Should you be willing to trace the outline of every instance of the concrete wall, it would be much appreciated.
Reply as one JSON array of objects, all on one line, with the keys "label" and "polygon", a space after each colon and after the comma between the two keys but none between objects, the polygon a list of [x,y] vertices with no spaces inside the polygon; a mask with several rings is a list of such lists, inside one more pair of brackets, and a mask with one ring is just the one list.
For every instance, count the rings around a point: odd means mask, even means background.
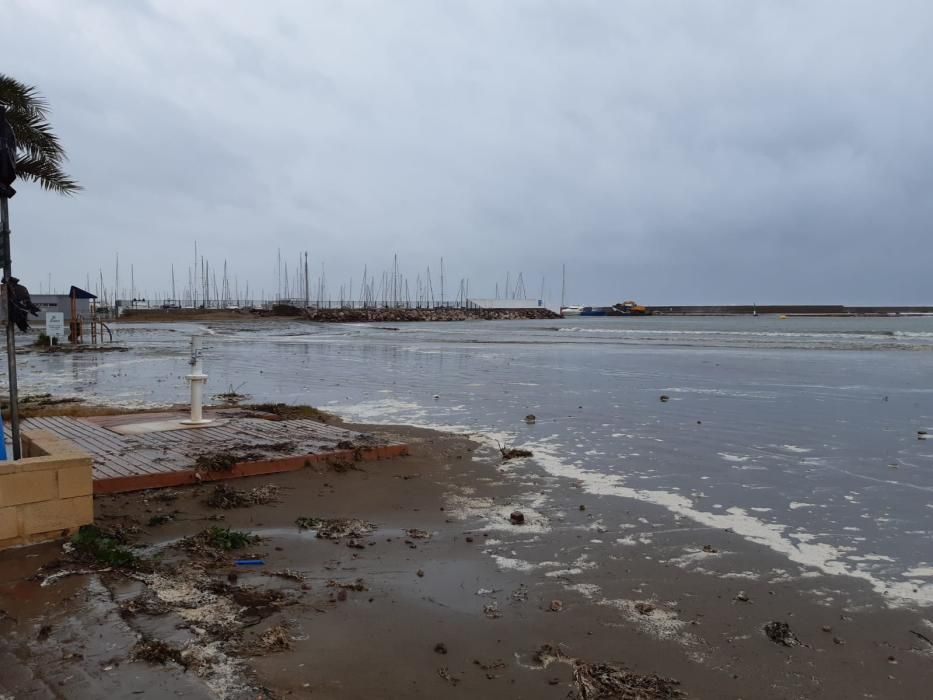
[{"label": "concrete wall", "polygon": [[18,461],[0,462],[0,549],[51,540],[65,536],[82,525],[93,523],[92,476],[92,461],[90,456],[69,442],[48,431],[29,431],[22,436],[24,458]]}]

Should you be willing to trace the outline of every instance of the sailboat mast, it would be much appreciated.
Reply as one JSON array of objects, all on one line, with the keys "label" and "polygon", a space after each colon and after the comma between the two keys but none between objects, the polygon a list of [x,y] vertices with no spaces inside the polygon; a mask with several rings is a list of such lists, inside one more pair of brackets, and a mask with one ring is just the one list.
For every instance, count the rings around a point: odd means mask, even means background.
[{"label": "sailboat mast", "polygon": [[566,273],[565,264],[562,264],[562,279],[561,302],[561,308],[565,307],[565,300],[566,278]]}]

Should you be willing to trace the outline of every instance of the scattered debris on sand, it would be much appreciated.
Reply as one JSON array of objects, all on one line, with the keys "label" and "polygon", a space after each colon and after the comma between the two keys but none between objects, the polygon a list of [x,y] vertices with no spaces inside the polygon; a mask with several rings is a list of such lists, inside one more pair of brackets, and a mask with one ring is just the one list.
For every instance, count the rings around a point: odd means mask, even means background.
[{"label": "scattered debris on sand", "polygon": [[305,574],[301,572],[286,568],[280,570],[269,572],[267,575],[303,583],[307,578]]},{"label": "scattered debris on sand", "polygon": [[478,659],[474,659],[472,663],[485,671],[490,671],[505,668],[506,664],[503,660],[497,659],[491,662],[483,662]]},{"label": "scattered debris on sand", "polygon": [[358,539],[366,536],[376,529],[375,525],[359,519],[331,519],[308,517],[298,517],[295,522],[300,530],[316,530],[318,538],[334,540],[338,540],[347,538]]},{"label": "scattered debris on sand", "polygon": [[183,659],[181,650],[171,646],[160,640],[144,638],[133,647],[131,654],[132,658],[145,661],[156,664],[165,664],[169,662],[173,662],[187,669],[187,665]]},{"label": "scattered debris on sand", "polygon": [[513,602],[522,602],[527,601],[529,593],[528,586],[522,582],[516,589],[511,592],[510,596]]},{"label": "scattered debris on sand", "polygon": [[214,395],[213,398],[230,406],[237,406],[242,402],[249,399],[249,395],[239,393],[239,390],[246,384],[243,383],[236,387],[230,384],[227,391]]},{"label": "scattered debris on sand", "polygon": [[545,668],[549,666],[553,663],[563,661],[569,658],[563,652],[559,647],[551,644],[543,644],[533,654],[532,659],[535,663]]},{"label": "scattered debris on sand", "polygon": [[452,675],[447,667],[442,667],[437,670],[439,676],[446,681],[452,685],[456,686],[460,683],[461,679]]},{"label": "scattered debris on sand", "polygon": [[229,509],[269,504],[279,500],[279,487],[271,484],[246,490],[237,489],[224,483],[218,483],[204,502],[209,507],[221,509]]},{"label": "scattered debris on sand", "polygon": [[199,455],[195,461],[195,467],[196,471],[209,473],[212,472],[229,472],[239,462],[244,461],[242,457],[234,452],[226,451],[217,452]]},{"label": "scattered debris on sand", "polygon": [[180,494],[176,489],[164,489],[163,490],[159,490],[150,496],[148,496],[148,500],[151,500],[163,503],[168,503],[176,501],[179,498]]},{"label": "scattered debris on sand", "polygon": [[309,419],[324,422],[339,422],[335,416],[308,405],[290,405],[282,403],[263,403],[259,404],[247,404],[240,407],[248,410],[267,414],[271,414],[283,420]]},{"label": "scattered debris on sand", "polygon": [[275,625],[265,630],[254,643],[253,648],[261,652],[277,652],[289,650],[291,647],[291,638],[285,625]]},{"label": "scattered debris on sand", "polygon": [[430,532],[423,530],[415,528],[405,529],[405,534],[408,538],[415,539],[430,539],[432,536]]},{"label": "scattered debris on sand", "polygon": [[129,618],[138,615],[158,616],[166,614],[169,610],[168,604],[161,600],[154,594],[150,590],[135,597],[120,603],[120,613],[122,617]]},{"label": "scattered debris on sand", "polygon": [[647,616],[656,610],[656,606],[652,603],[647,602],[643,601],[635,602],[634,609],[638,614]]},{"label": "scattered debris on sand", "polygon": [[500,446],[500,450],[503,460],[510,460],[520,458],[524,458],[533,456],[533,454],[530,450],[522,448],[506,448]]},{"label": "scattered debris on sand", "polygon": [[343,590],[350,590],[358,592],[361,592],[369,590],[363,578],[358,578],[352,582],[339,582],[335,580],[329,580],[326,585],[327,587],[336,588]]},{"label": "scattered debris on sand", "polygon": [[802,644],[786,622],[772,621],[766,624],[763,629],[767,637],[772,641],[778,644],[789,647],[801,646]]},{"label": "scattered debris on sand", "polygon": [[637,700],[667,700],[684,697],[685,693],[678,689],[679,682],[672,679],[666,679],[653,674],[649,675],[641,675],[607,663],[590,664],[577,659],[573,664],[573,689],[571,697],[580,700],[596,700],[618,698]]}]

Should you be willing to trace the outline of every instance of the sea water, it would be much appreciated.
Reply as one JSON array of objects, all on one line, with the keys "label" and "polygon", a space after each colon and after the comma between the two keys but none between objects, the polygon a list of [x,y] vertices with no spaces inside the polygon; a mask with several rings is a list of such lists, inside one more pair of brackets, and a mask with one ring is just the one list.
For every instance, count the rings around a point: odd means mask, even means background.
[{"label": "sea water", "polygon": [[580,318],[550,321],[381,324],[314,324],[264,320],[203,324],[115,324],[115,338],[128,352],[20,355],[21,392],[79,396],[94,401],[142,406],[187,401],[188,344],[191,333],[204,333],[209,395],[231,390],[250,395],[252,401],[310,403],[354,421],[416,424],[493,436],[503,444],[529,446],[539,469],[607,496],[651,502],[706,526],[728,528],[814,570],[864,579],[890,599],[933,605],[933,444],[917,435],[933,426],[933,317],[873,318],[664,317]]}]

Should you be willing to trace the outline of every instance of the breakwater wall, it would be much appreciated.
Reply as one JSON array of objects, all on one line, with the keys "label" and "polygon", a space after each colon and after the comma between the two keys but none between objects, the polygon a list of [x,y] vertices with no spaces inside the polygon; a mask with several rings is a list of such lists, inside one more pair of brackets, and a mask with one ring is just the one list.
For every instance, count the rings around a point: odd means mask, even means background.
[{"label": "breakwater wall", "polygon": [[499,309],[455,308],[419,309],[377,308],[369,309],[314,309],[302,310],[302,315],[309,320],[321,322],[406,322],[431,321],[500,320],[545,319],[554,319],[561,318],[558,314],[545,308]]},{"label": "breakwater wall", "polygon": [[673,306],[651,306],[647,307],[651,313],[659,315],[736,315],[751,314],[756,310],[760,314],[815,315],[848,316],[863,315],[883,315],[917,313],[933,313],[933,306],[857,306],[835,305],[720,305],[675,305]]},{"label": "breakwater wall", "polygon": [[379,322],[383,323],[441,321],[490,320],[559,319],[558,313],[542,307],[517,309],[445,308],[418,309],[394,308],[358,308],[304,309],[294,306],[282,304],[273,306],[271,310],[256,310],[164,309],[126,310],[120,317],[126,321],[153,322],[220,320],[241,320],[249,318],[284,318],[303,319],[316,322]]}]

